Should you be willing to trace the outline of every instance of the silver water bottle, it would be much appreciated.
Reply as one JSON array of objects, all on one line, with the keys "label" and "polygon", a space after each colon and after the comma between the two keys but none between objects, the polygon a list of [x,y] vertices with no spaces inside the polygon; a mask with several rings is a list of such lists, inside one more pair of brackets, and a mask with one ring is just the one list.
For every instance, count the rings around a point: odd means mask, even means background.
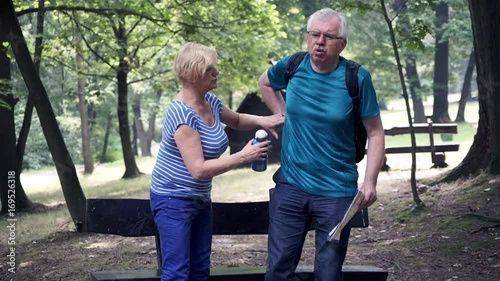
[{"label": "silver water bottle", "polygon": [[[252,168],[254,171],[261,172],[266,170],[268,161],[268,160],[266,155],[266,159],[262,160],[256,160],[252,162]],[[265,130],[259,129],[261,130],[256,131],[255,137],[253,140],[252,145],[257,144],[266,141],[268,136],[267,132]]]}]

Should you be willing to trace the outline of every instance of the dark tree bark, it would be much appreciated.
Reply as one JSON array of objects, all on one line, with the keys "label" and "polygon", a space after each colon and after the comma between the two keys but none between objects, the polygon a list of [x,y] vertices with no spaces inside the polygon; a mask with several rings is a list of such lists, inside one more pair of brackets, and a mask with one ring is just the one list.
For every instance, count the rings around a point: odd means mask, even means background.
[{"label": "dark tree bark", "polygon": [[432,121],[436,123],[447,123],[451,122],[448,111],[448,76],[449,78],[448,70],[449,64],[448,60],[449,52],[449,47],[448,40],[443,38],[444,31],[443,28],[448,23],[449,13],[449,8],[447,2],[441,0],[436,9],[436,36],[434,70],[434,81],[433,85],[434,99]]},{"label": "dark tree bark", "polygon": [[124,27],[124,18],[122,17],[119,22],[119,26],[115,32],[118,41],[118,45],[122,48],[122,56],[120,60],[117,72],[118,94],[118,105],[117,112],[119,124],[119,133],[121,141],[123,155],[125,166],[125,170],[123,178],[132,178],[140,176],[141,174],[136,163],[134,154],[132,148],[129,120],[128,101],[128,86],[127,77],[129,69],[129,64],[127,54],[127,34]]},{"label": "dark tree bark", "polygon": [[74,164],[68,151],[55,117],[55,115],[46,91],[36,70],[27,46],[15,13],[13,1],[0,1],[0,24],[7,26],[9,38],[15,58],[38,113],[43,132],[54,161],[59,177],[69,212],[78,231],[80,231],[83,224],[85,209],[85,197],[78,178]]},{"label": "dark tree bark", "polygon": [[122,147],[122,151],[125,165],[125,172],[122,178],[131,178],[139,176],[140,172],[137,166],[132,148],[131,136],[129,123],[128,116],[128,88],[127,81],[128,63],[125,59],[121,59],[118,72],[117,71],[118,94],[118,105],[117,112],[119,124],[119,133]]},{"label": "dark tree bark", "polygon": [[106,124],[106,127],[104,139],[103,146],[100,158],[100,163],[105,163],[106,161],[107,155],[107,151],[112,124],[112,114],[110,113],[109,112]]},{"label": "dark tree bark", "polygon": [[14,107],[18,100],[14,98],[10,90],[11,86],[10,76],[10,69],[9,60],[6,55],[6,51],[4,47],[0,46],[1,49],[0,54],[0,138],[0,155],[2,155],[2,161],[0,161],[0,196],[1,202],[0,214],[6,213],[9,209],[14,210],[19,209],[18,199],[19,195],[18,191],[20,185],[19,174],[17,173],[16,138],[14,119]]},{"label": "dark tree bark", "polygon": [[[27,140],[30,130],[34,107],[32,96],[28,95],[25,107],[23,122],[20,131],[16,149],[17,161],[17,172],[19,175],[22,173],[24,156],[26,145]],[[45,14],[44,7],[44,0],[39,0],[38,4],[41,9],[37,13],[36,37],[35,41],[34,62],[36,72],[39,73],[40,70],[41,60],[43,49],[44,20]],[[28,201],[20,205],[27,207],[31,206],[31,202]],[[24,190],[21,183],[19,188],[22,189],[23,194]],[[24,200],[29,200],[26,196]]]},{"label": "dark tree bark", "polygon": [[32,205],[25,193],[20,181],[20,175],[17,171],[16,136],[14,117],[15,106],[18,101],[13,95],[11,90],[12,86],[10,66],[10,60],[7,54],[7,48],[2,43],[7,41],[7,31],[4,24],[0,21],[0,155],[2,155],[2,159],[0,162],[0,214],[6,213],[9,210],[21,210]]},{"label": "dark tree bark", "polygon": [[500,175],[500,79],[500,1],[492,0],[485,0],[481,1],[469,0],[469,6],[471,17],[473,34],[478,87],[479,111],[479,117],[478,130],[473,143],[468,153],[462,162],[443,179],[445,181],[451,181],[461,178],[466,178],[484,171],[496,175]]},{"label": "dark tree bark", "polygon": [[416,91],[421,88],[419,77],[417,70],[414,56],[410,55],[405,55],[406,67],[405,65],[406,72],[409,82],[409,88],[413,105],[414,119],[414,123],[426,123],[427,121],[424,108],[423,103],[421,96]]},{"label": "dark tree bark", "polygon": [[471,84],[473,73],[475,62],[474,55],[475,57],[474,50],[472,50],[470,54],[470,55],[467,67],[464,77],[462,89],[461,93],[461,97],[459,101],[459,106],[456,117],[455,122],[464,122],[465,120],[465,116],[464,116],[466,104],[469,99],[471,95]]},{"label": "dark tree bark", "polygon": [[138,156],[138,144],[137,146],[138,141],[137,130],[136,121],[134,118],[132,126],[132,151],[134,155],[134,156]]},{"label": "dark tree bark", "polygon": [[[19,174],[22,170],[22,165],[28,137],[31,125],[32,118],[34,109],[33,99],[31,95],[28,95],[25,107],[25,113],[23,119],[22,128],[21,126],[17,147],[17,155],[19,160],[18,164],[18,168]],[[35,69],[37,73],[39,73],[43,48],[43,44],[44,16],[45,12],[43,8],[44,8],[44,1],[40,0],[39,5],[41,9],[37,15],[37,29],[36,33],[41,35],[36,37],[35,42],[35,48],[34,59]]]}]

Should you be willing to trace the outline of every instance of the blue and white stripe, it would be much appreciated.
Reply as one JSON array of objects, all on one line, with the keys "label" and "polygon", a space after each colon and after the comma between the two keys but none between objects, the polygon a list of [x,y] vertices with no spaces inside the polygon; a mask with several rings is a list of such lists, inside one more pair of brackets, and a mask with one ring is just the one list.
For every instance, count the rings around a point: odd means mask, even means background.
[{"label": "blue and white stripe", "polygon": [[160,195],[178,197],[199,198],[205,200],[210,200],[210,194],[212,183],[212,178],[208,178],[200,180],[195,180],[189,172],[183,160],[175,141],[174,136],[175,132],[180,125],[186,125],[198,131],[200,135],[202,148],[205,160],[215,159],[220,157],[228,147],[228,139],[221,122],[220,117],[223,109],[222,102],[213,94],[207,93],[205,98],[209,103],[215,118],[214,126],[209,126],[204,123],[199,116],[191,107],[184,103],[179,101],[173,101],[168,107],[163,129],[163,134],[160,148],[152,175],[151,192]]}]

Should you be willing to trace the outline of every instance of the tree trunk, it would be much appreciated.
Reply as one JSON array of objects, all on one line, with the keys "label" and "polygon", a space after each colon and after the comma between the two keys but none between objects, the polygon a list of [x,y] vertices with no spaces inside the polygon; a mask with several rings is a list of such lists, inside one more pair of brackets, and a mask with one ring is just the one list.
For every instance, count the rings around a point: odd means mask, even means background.
[{"label": "tree trunk", "polygon": [[421,88],[418,72],[417,71],[415,59],[413,55],[406,55],[406,68],[405,66],[407,76],[409,81],[409,88],[413,104],[414,120],[415,123],[426,123],[427,121],[423,104],[421,96],[416,91]]},{"label": "tree trunk", "polygon": [[436,9],[436,36],[434,70],[434,81],[433,85],[434,99],[432,121],[436,123],[447,123],[451,122],[448,111],[448,70],[449,64],[448,60],[449,52],[449,47],[448,40],[443,37],[444,31],[443,29],[448,22],[449,15],[448,12],[449,8],[447,2],[441,0]]},{"label": "tree trunk", "polygon": [[[32,206],[32,204],[26,194],[19,178],[22,171],[22,167],[25,149],[30,128],[34,105],[31,97],[29,94],[26,103],[22,126],[19,135],[17,143],[14,140],[15,147],[9,153],[14,150],[16,157],[15,163],[17,168],[13,171],[16,177],[16,206],[19,211]],[[40,9],[37,13],[36,36],[35,42],[34,61],[35,69],[37,73],[39,72],[43,48],[44,19],[45,11],[43,10],[44,6],[44,0],[39,0],[38,3]],[[1,42],[8,41],[5,28],[5,25],[2,29],[2,37]],[[8,81],[10,81],[10,61],[4,67],[4,69],[9,71],[9,75]],[[12,110],[14,113],[14,105],[12,105]],[[15,136],[15,129],[14,131],[14,138]]]},{"label": "tree trunk", "polygon": [[[11,90],[12,86],[10,66],[10,59],[7,55],[7,47],[0,43],[0,155],[2,155],[2,159],[0,162],[0,214],[10,212],[15,215],[15,210],[21,210],[32,205],[25,193],[20,181],[20,175],[17,171],[16,136],[14,117],[14,113],[15,105],[18,100],[13,95]],[[3,22],[0,22],[0,42],[7,42],[7,29]]]},{"label": "tree trunk", "polygon": [[135,119],[133,120],[132,129],[132,151],[134,155],[134,156],[138,156],[138,147],[137,143],[138,138],[137,133],[137,128]]},{"label": "tree trunk", "polygon": [[233,91],[229,91],[228,98],[228,108],[233,109]]},{"label": "tree trunk", "polygon": [[[19,199],[21,195],[18,191],[20,186],[19,173],[16,172],[17,165],[16,144],[16,139],[14,117],[14,108],[17,101],[10,90],[11,86],[10,80],[4,74],[10,75],[9,59],[6,55],[5,48],[1,45],[0,58],[0,80],[0,155],[2,155],[2,159],[0,162],[0,214],[6,213],[7,211],[15,216],[15,211],[20,209],[20,204]],[[6,61],[8,67],[5,68]]]},{"label": "tree trunk", "polygon": [[484,116],[487,120],[485,131],[490,134],[484,139],[489,140],[488,146],[490,159],[486,171],[496,175],[500,175],[500,79],[500,1],[491,0],[475,1],[469,0],[469,6],[471,13],[475,47],[475,60],[477,64],[477,78],[479,93],[486,96],[487,101],[482,108],[480,103],[480,112],[483,110],[485,114],[479,117]]},{"label": "tree trunk", "polygon": [[111,131],[112,123],[112,114],[110,113],[109,112],[107,120],[105,133],[102,151],[100,159],[100,163],[105,163],[106,161],[107,149],[109,141],[109,136]]},{"label": "tree trunk", "polygon": [[10,41],[14,55],[29,92],[32,97],[39,116],[42,129],[57,170],[67,205],[69,211],[77,230],[81,230],[85,212],[85,197],[79,182],[75,167],[67,148],[56,120],[55,115],[46,91],[37,73],[16,16],[12,0],[1,2],[3,7],[0,7],[0,24],[7,26]]},{"label": "tree trunk", "polygon": [[128,89],[127,80],[128,64],[125,59],[121,59],[118,72],[117,71],[118,94],[118,107],[117,112],[119,124],[119,133],[121,141],[122,150],[125,166],[125,172],[122,178],[133,178],[138,176],[141,174],[136,164],[135,157],[132,148],[130,129],[128,115]]},{"label": "tree trunk", "polygon": [[124,162],[125,166],[125,170],[123,178],[133,178],[138,176],[141,174],[138,168],[135,160],[135,156],[133,150],[131,139],[130,127],[128,117],[128,104],[127,73],[128,63],[122,59],[120,63],[119,70],[117,74],[118,90],[118,107],[117,112],[119,124],[119,132],[121,143]]},{"label": "tree trunk", "polygon": [[384,0],[380,0],[380,2],[384,18],[389,30],[390,37],[397,65],[399,77],[404,98],[406,107],[407,117],[410,129],[410,136],[412,149],[411,150],[411,155],[412,161],[410,182],[413,199],[417,206],[421,206],[422,202],[418,195],[416,181],[416,150],[415,152],[416,142],[415,133],[411,116],[410,104],[403,72],[403,67],[402,67],[398,49],[394,30],[392,24],[392,22],[389,18]]},{"label": "tree trunk", "polygon": [[500,175],[500,109],[500,84],[498,80],[500,74],[500,1],[492,0],[477,1],[475,0],[468,0],[471,17],[472,27],[474,38],[474,45],[476,66],[478,87],[479,111],[479,117],[478,130],[473,143],[468,153],[460,165],[451,171],[443,180],[446,181],[452,181],[461,178],[466,178],[472,175],[485,171],[495,175]]},{"label": "tree trunk", "polygon": [[140,176],[141,173],[137,166],[132,148],[129,120],[128,105],[128,86],[127,77],[129,68],[129,64],[127,56],[127,35],[124,26],[125,19],[121,18],[116,33],[118,44],[122,49],[122,56],[120,59],[119,66],[117,72],[118,94],[118,105],[117,112],[119,124],[119,133],[121,141],[123,155],[125,166],[125,170],[123,178],[132,178]]},{"label": "tree trunk", "polygon": [[[19,133],[19,137],[17,143],[16,151],[17,159],[17,172],[19,176],[22,172],[23,168],[24,155],[27,141],[31,125],[31,121],[33,116],[34,105],[31,95],[28,95],[27,97],[22,125]],[[43,47],[44,21],[45,11],[43,10],[44,6],[44,0],[39,0],[38,3],[40,9],[37,13],[37,20],[36,33],[34,57],[34,64],[36,72],[39,73],[40,69]],[[27,207],[32,205],[27,196],[25,194],[22,200],[26,200],[26,202],[20,204]],[[19,188],[23,195],[24,193],[23,185],[19,183]]]},{"label": "tree trunk", "polygon": [[[141,95],[136,95],[132,106],[134,117],[135,126],[136,132],[140,142],[141,156],[146,156],[147,157],[151,156],[151,144],[152,140],[149,138],[150,136],[149,132],[155,129],[150,127],[152,122],[148,122],[149,128],[148,126],[148,131],[145,130],[142,119],[141,110]],[[149,120],[154,117],[151,115]]]},{"label": "tree trunk", "polygon": [[473,74],[474,66],[475,62],[474,55],[475,57],[474,50],[472,50],[470,54],[470,55],[467,67],[464,77],[462,89],[461,93],[461,97],[459,102],[459,106],[456,117],[455,122],[465,122],[465,118],[464,114],[467,101],[468,101],[470,96],[471,96],[471,82]]},{"label": "tree trunk", "polygon": [[[93,155],[92,151],[92,147],[90,141],[90,129],[89,122],[88,109],[86,103],[85,89],[86,87],[86,78],[79,76],[77,80],[78,109],[79,109],[81,123],[82,149],[82,154],[84,165],[84,174],[92,174],[94,169]],[[81,52],[80,42],[76,42],[76,69],[81,71],[82,67],[83,58]]]}]

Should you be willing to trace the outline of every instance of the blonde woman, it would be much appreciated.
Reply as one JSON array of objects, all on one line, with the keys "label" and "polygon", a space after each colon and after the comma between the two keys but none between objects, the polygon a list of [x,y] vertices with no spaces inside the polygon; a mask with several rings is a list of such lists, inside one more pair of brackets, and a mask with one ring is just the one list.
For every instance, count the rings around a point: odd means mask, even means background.
[{"label": "blonde woman", "polygon": [[240,130],[263,128],[277,137],[275,127],[283,124],[284,116],[280,114],[265,117],[238,113],[224,106],[219,98],[210,91],[217,87],[219,73],[216,67],[217,54],[214,48],[191,42],[181,47],[176,56],[174,64],[174,70],[182,88],[167,109],[159,153],[153,171],[150,191],[151,207],[160,234],[162,261],[162,281],[173,280],[208,280],[210,264],[212,219],[211,196],[212,178],[240,165],[265,158],[270,148],[269,141],[251,146],[251,141],[239,152],[225,157],[219,158],[228,147],[228,139],[224,130],[223,123],[232,128]]}]

